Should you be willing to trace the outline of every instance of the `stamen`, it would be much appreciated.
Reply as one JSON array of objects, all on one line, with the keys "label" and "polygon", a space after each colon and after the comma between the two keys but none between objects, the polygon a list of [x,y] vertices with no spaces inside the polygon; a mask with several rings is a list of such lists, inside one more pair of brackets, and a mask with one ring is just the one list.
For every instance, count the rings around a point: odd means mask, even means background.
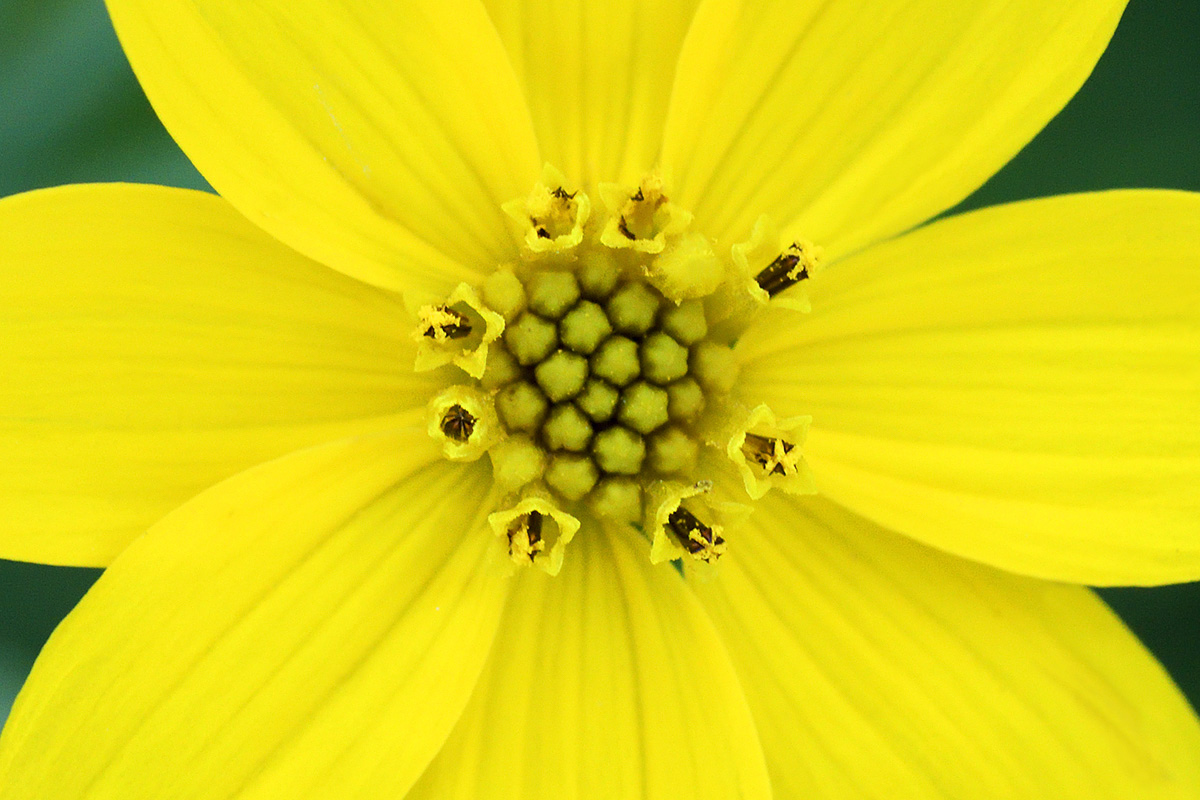
[{"label": "stamen", "polygon": [[812,252],[805,252],[809,249],[798,242],[791,245],[755,277],[756,282],[769,296],[773,297],[788,288],[810,277],[810,269],[816,265]]},{"label": "stamen", "polygon": [[454,339],[462,339],[468,337],[472,331],[472,327],[467,316],[444,305],[438,306],[428,306],[421,309],[421,319],[424,330],[424,336],[438,342]]},{"label": "stamen", "polygon": [[653,238],[656,233],[655,226],[655,214],[668,200],[660,191],[652,191],[649,198],[643,188],[639,187],[635,193],[630,195],[619,215],[618,230],[630,241],[641,238],[648,239]]},{"label": "stamen", "polygon": [[579,206],[575,201],[578,192],[569,192],[560,185],[551,190],[538,202],[531,200],[528,205],[531,212],[529,218],[530,224],[539,239],[549,240],[569,235],[573,230]]},{"label": "stamen", "polygon": [[713,564],[726,550],[725,541],[713,527],[704,524],[691,512],[680,506],[668,516],[668,526],[679,540],[681,545],[696,559]]},{"label": "stamen", "polygon": [[780,252],[781,233],[765,214],[756,221],[748,239],[732,246],[731,255],[738,274],[755,305],[764,306],[769,303],[779,308],[805,313],[810,310],[809,298],[803,288],[783,294],[787,289],[805,283],[819,274],[823,250],[806,239],[798,238]]},{"label": "stamen", "polygon": [[455,404],[446,411],[441,420],[440,426],[443,433],[449,438],[460,443],[465,443],[473,433],[477,418],[460,405]]},{"label": "stamen", "polygon": [[528,256],[534,257],[572,251],[582,242],[586,223],[590,214],[591,204],[587,194],[578,190],[572,191],[566,188],[564,175],[548,164],[543,167],[542,177],[527,197],[515,199],[503,204],[502,209],[520,226]]},{"label": "stamen", "polygon": [[651,560],[654,564],[682,559],[688,555],[691,561],[712,566],[726,551],[725,533],[749,514],[749,508],[741,504],[716,499],[713,495],[713,481],[702,480],[690,485],[667,481],[652,484],[647,491],[645,526],[652,533]]},{"label": "stamen", "polygon": [[544,547],[542,536],[545,515],[535,510],[517,517],[511,524],[507,533],[510,558],[519,562],[527,559],[532,564],[537,555],[543,551]]},{"label": "stamen", "polygon": [[660,172],[654,171],[646,176],[634,192],[615,184],[600,184],[598,188],[601,198],[611,215],[600,237],[600,242],[605,246],[616,249],[629,249],[637,252],[655,254],[662,252],[668,239],[682,233],[692,222],[692,215],[673,205],[664,191],[666,182]]},{"label": "stamen", "polygon": [[428,410],[428,432],[434,440],[440,442],[445,457],[454,461],[473,461],[498,442],[503,435],[494,408],[493,401],[489,394],[474,387],[458,385],[449,387],[431,401]]},{"label": "stamen", "polygon": [[810,494],[816,491],[812,474],[803,456],[803,447],[811,417],[778,418],[767,405],[759,405],[750,411],[739,424],[733,424],[729,430],[726,453],[741,475],[747,492],[752,499],[760,499],[772,488],[778,488],[790,494]]},{"label": "stamen", "polygon": [[747,433],[741,448],[746,458],[761,467],[765,474],[783,476],[794,475],[798,472],[801,454],[794,444],[783,439],[763,436]]},{"label": "stamen", "polygon": [[416,318],[416,324],[411,336],[418,346],[414,366],[417,372],[429,371],[453,363],[477,380],[484,373],[489,347],[505,330],[505,318],[482,303],[477,292],[469,284],[459,284],[446,298],[405,295],[405,302]]},{"label": "stamen", "polygon": [[488,522],[501,541],[511,562],[519,566],[535,565],[550,575],[555,575],[561,570],[565,548],[579,529],[580,523],[577,518],[564,512],[549,498],[538,496],[527,496],[513,506],[489,515]]}]

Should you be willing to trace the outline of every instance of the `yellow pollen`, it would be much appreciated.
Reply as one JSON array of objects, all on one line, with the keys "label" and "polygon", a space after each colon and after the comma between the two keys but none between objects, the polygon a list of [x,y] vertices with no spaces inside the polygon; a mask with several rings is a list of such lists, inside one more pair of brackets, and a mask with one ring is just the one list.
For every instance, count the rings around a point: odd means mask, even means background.
[{"label": "yellow pollen", "polygon": [[580,244],[584,237],[584,228],[590,216],[591,202],[585,193],[567,187],[565,177],[548,163],[543,169],[541,177],[527,197],[515,199],[503,204],[502,209],[516,224],[529,254],[544,255],[570,251]]},{"label": "yellow pollen", "polygon": [[635,194],[631,196],[620,213],[617,226],[622,235],[631,240],[639,238],[652,238],[655,234],[655,213],[667,201],[661,192],[639,188]]},{"label": "yellow pollen", "polygon": [[544,517],[539,511],[532,511],[515,519],[507,532],[509,557],[516,563],[532,563],[538,554],[544,550],[544,543],[542,536]]},{"label": "yellow pollen", "polygon": [[798,474],[801,454],[795,445],[783,439],[747,434],[741,450],[748,460],[752,461],[762,468],[765,474],[785,476]]},{"label": "yellow pollen", "polygon": [[471,334],[472,327],[467,317],[463,314],[443,305],[437,306],[425,306],[421,308],[419,329],[423,331],[422,335],[437,342],[444,342],[448,340],[465,338]]},{"label": "yellow pollen", "polygon": [[561,186],[540,194],[529,202],[528,208],[530,223],[533,227],[537,237],[541,239],[554,239],[569,233],[574,226],[578,205],[576,198],[578,192],[570,192]]},{"label": "yellow pollen", "polygon": [[681,505],[669,515],[667,525],[678,539],[680,543],[694,559],[708,563],[714,563],[726,552],[726,545],[719,526],[708,526]]}]

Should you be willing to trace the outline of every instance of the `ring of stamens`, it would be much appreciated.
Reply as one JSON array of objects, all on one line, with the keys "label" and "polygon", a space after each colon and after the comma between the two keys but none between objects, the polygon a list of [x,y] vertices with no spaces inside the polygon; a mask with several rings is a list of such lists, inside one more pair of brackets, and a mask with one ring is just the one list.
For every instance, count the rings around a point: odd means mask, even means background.
[{"label": "ring of stamens", "polygon": [[[739,370],[730,345],[753,314],[767,307],[807,311],[806,296],[776,296],[813,276],[821,251],[802,239],[780,249],[781,237],[764,216],[756,223],[749,239],[721,257],[712,240],[689,228],[692,216],[668,201],[661,176],[653,173],[634,190],[603,183],[597,188],[608,214],[592,219],[589,195],[566,187],[560,174],[548,166],[530,195],[502,207],[522,231],[523,260],[499,267],[480,287],[461,284],[445,302],[421,306],[417,331],[419,370],[454,363],[478,382],[449,389],[431,402],[430,429],[449,459],[472,460],[486,452],[506,507],[488,517],[515,564],[536,564],[553,575],[586,507],[594,518],[639,526],[650,541],[652,562],[684,558],[712,564],[726,551],[725,532],[748,508],[714,494],[713,472],[740,473],[752,500],[774,487],[798,494],[815,490],[800,450],[808,418],[777,419],[765,405],[748,411],[731,394]],[[714,462],[710,444],[731,460]]]}]

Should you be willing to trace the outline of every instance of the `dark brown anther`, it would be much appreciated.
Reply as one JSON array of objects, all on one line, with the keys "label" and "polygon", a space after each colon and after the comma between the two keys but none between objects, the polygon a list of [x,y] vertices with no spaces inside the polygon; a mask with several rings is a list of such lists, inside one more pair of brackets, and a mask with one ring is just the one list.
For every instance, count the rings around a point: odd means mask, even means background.
[{"label": "dark brown anther", "polygon": [[544,525],[544,515],[536,510],[519,517],[511,524],[508,531],[509,551],[510,556],[519,559],[527,556],[530,563],[534,562],[538,554],[542,552],[543,546],[542,534]]},{"label": "dark brown anther", "polygon": [[680,506],[668,516],[668,525],[686,550],[692,555],[696,555],[701,552],[724,544],[723,538],[715,533],[712,528],[704,524],[688,510]]},{"label": "dark brown anther", "polygon": [[567,192],[564,187],[559,186],[551,193],[555,198],[566,201],[573,200],[576,196],[578,192]]},{"label": "dark brown anther", "polygon": [[436,310],[438,318],[429,325],[424,332],[425,337],[436,339],[459,339],[468,337],[471,333],[472,327],[468,318],[463,314],[446,306],[439,306]]},{"label": "dark brown anther", "polygon": [[459,443],[464,443],[468,441],[473,433],[477,419],[461,405],[455,404],[448,409],[443,416],[440,425],[441,431],[450,439]]},{"label": "dark brown anther", "polygon": [[526,525],[528,538],[531,550],[535,550],[537,545],[542,541],[542,534],[544,522],[544,515],[537,511],[531,511],[528,515]]},{"label": "dark brown anther", "polygon": [[656,212],[667,202],[667,198],[658,190],[652,186],[651,188],[639,187],[634,194],[629,195],[618,216],[616,227],[618,232],[629,241],[646,240],[654,239],[658,232],[659,225],[655,219]]},{"label": "dark brown anther", "polygon": [[755,281],[769,296],[773,297],[784,290],[809,277],[808,264],[803,261],[801,252],[797,245],[792,245],[781,254],[756,276]]},{"label": "dark brown anther", "polygon": [[747,433],[742,446],[742,452],[748,459],[762,468],[767,474],[782,475],[789,475],[789,465],[792,460],[787,457],[795,450],[795,445],[785,440],[755,435]]}]

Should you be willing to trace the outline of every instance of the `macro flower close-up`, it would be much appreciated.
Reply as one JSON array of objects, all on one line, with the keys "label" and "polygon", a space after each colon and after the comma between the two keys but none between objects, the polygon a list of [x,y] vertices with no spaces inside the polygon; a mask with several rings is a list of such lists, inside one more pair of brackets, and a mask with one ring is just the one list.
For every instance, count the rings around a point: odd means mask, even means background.
[{"label": "macro flower close-up", "polygon": [[106,0],[120,42],[161,122],[215,193],[135,183],[71,184],[0,199],[0,558],[105,571],[46,643],[0,734],[0,800],[133,798],[1200,798],[1200,720],[1164,669],[1089,586],[1154,586],[1200,579],[1200,193],[1133,189],[1059,195],[945,215],[1010,161],[1079,90],[1110,41],[1124,2],[762,0]]}]

